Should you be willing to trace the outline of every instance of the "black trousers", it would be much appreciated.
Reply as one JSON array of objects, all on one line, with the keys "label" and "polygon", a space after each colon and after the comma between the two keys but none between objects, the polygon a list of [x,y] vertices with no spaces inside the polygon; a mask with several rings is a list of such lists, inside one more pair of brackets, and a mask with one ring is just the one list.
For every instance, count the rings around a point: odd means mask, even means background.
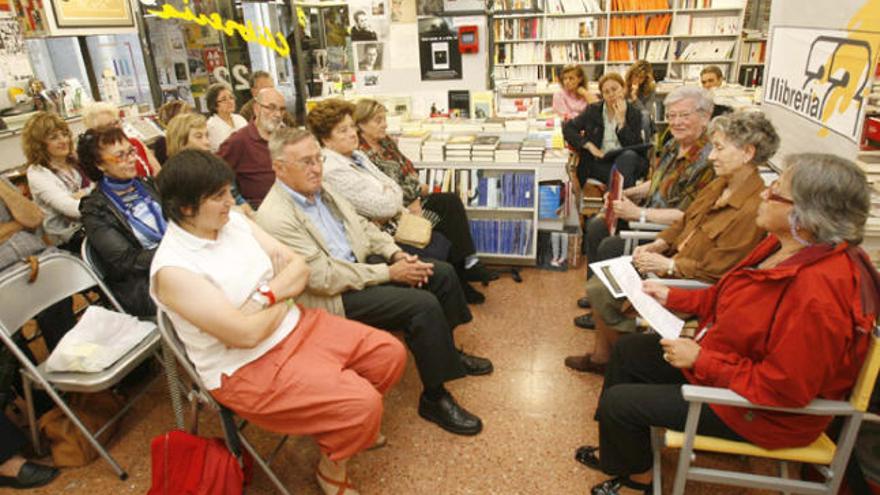
[{"label": "black trousers", "polygon": [[580,155],[580,160],[577,169],[577,176],[582,186],[589,177],[609,185],[612,166],[616,165],[619,172],[624,176],[624,188],[631,187],[647,173],[648,163],[644,156],[629,150],[620,153],[613,161],[595,158],[589,151],[583,150]]},{"label": "black trousers", "polygon": [[0,440],[0,465],[20,452],[26,441],[24,433],[14,424],[9,420],[5,414],[0,414]]},{"label": "black trousers", "polygon": [[423,208],[439,215],[440,222],[433,228],[437,231],[441,232],[451,243],[448,261],[455,266],[463,263],[465,259],[476,252],[465,208],[459,196],[452,193],[439,193],[430,195],[423,200]]},{"label": "black trousers", "polygon": [[[596,415],[599,426],[601,468],[606,474],[618,476],[642,473],[649,470],[653,463],[650,436],[650,426],[658,426],[681,431],[684,427],[689,404],[683,399],[680,389],[686,381],[680,370],[671,366],[662,359],[662,349],[659,344],[660,337],[655,334],[628,334],[622,336],[615,345],[608,365]],[[725,425],[709,406],[703,406],[698,427],[698,433],[740,441],[744,440],[738,434]]]},{"label": "black trousers", "polygon": [[347,318],[389,331],[403,331],[405,340],[414,357],[421,380],[425,388],[437,387],[448,381],[462,377],[466,374],[454,344],[453,330],[456,326],[473,320],[454,270],[447,262],[428,260],[434,263],[434,273],[427,284],[421,289],[391,284],[385,284],[343,294],[342,299]]},{"label": "black trousers", "polygon": [[[618,236],[610,236],[604,217],[600,215],[595,215],[588,221],[587,226],[586,244],[587,248],[587,258],[589,263],[597,262],[622,256],[624,252],[625,240]],[[621,220],[618,224],[618,231],[627,228],[628,223]],[[587,269],[587,274],[588,278],[593,274],[588,264]]]}]

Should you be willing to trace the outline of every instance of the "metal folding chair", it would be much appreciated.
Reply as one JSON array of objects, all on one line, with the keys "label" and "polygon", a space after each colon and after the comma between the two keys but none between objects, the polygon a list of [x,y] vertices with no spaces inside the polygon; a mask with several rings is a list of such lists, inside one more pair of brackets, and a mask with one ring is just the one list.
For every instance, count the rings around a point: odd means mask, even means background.
[{"label": "metal folding chair", "polygon": [[[162,342],[162,358],[167,380],[172,407],[177,427],[182,429],[184,426],[184,409],[181,389],[174,357],[170,349]],[[104,276],[100,267],[95,260],[95,254],[88,238],[84,238],[81,247],[81,258],[102,281]]]},{"label": "metal folding chair", "polygon": [[188,396],[192,404],[193,416],[192,420],[194,427],[198,425],[198,410],[202,404],[206,405],[217,412],[220,418],[226,444],[230,451],[237,459],[240,465],[243,465],[242,446],[248,451],[264,473],[268,476],[279,492],[285,495],[291,494],[270,467],[271,462],[283,446],[288,437],[284,435],[266,459],[262,458],[243,434],[243,430],[247,426],[247,422],[243,420],[237,425],[232,411],[215,400],[204,385],[194,366],[189,360],[183,343],[179,340],[171,320],[164,311],[159,310],[158,315],[159,331],[164,342],[174,355],[192,382],[193,389]]},{"label": "metal folding chair", "polygon": [[[684,433],[652,428],[652,444],[654,456],[653,479],[654,495],[661,495],[661,463],[660,450],[663,446],[681,448],[672,495],[684,494],[686,480],[692,480],[751,488],[778,490],[785,493],[836,494],[845,474],[847,464],[880,369],[880,339],[875,327],[865,362],[848,401],[815,400],[803,408],[782,408],[757,405],[728,389],[687,385],[682,386],[682,395],[690,403]],[[844,417],[843,425],[836,444],[824,433],[807,447],[767,450],[746,442],[739,442],[696,434],[701,408],[705,404],[721,404],[746,408],[770,410],[803,414]],[[781,462],[779,477],[691,466],[693,450],[775,459]],[[823,481],[804,481],[787,478],[787,465],[788,461],[813,464],[824,477]]]},{"label": "metal folding chair", "polygon": [[55,251],[43,253],[39,258],[38,277],[30,283],[31,270],[29,265],[23,264],[14,265],[0,274],[0,338],[21,365],[25,397],[33,444],[37,452],[41,451],[33,400],[33,386],[42,388],[110,465],[123,481],[128,475],[100,443],[97,438],[107,427],[123,416],[147,387],[138,393],[100,429],[93,433],[87,428],[61,397],[61,392],[98,392],[112,387],[150,356],[158,357],[159,335],[155,330],[139,344],[110,367],[98,373],[68,373],[48,372],[43,364],[35,365],[12,340],[26,322],[51,305],[74,294],[96,287],[103,291],[115,311],[123,312],[122,308],[99,277],[81,260],[67,253]]}]

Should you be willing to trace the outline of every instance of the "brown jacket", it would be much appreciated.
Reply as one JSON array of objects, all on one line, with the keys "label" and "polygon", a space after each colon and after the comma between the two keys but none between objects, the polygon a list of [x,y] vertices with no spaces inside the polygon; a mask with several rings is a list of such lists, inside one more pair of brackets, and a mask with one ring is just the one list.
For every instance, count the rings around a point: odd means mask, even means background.
[{"label": "brown jacket", "polygon": [[392,237],[378,229],[374,224],[356,213],[353,207],[341,197],[324,186],[321,195],[322,201],[336,218],[342,220],[348,242],[358,262],[337,259],[332,256],[321,232],[309,219],[286,190],[276,182],[271,189],[257,212],[256,221],[267,232],[305,258],[311,270],[307,288],[296,300],[305,307],[322,308],[333,314],[345,316],[341,295],[345,292],[385,283],[390,281],[388,264],[366,264],[366,257],[376,253],[387,260],[399,249]]},{"label": "brown jacket", "polygon": [[761,201],[760,194],[765,186],[756,168],[748,178],[728,199],[725,204],[716,204],[727,185],[727,178],[716,178],[701,191],[687,209],[682,218],[660,233],[658,237],[668,243],[675,262],[675,277],[714,282],[750,252],[764,237],[766,232],[756,225],[757,210]]}]

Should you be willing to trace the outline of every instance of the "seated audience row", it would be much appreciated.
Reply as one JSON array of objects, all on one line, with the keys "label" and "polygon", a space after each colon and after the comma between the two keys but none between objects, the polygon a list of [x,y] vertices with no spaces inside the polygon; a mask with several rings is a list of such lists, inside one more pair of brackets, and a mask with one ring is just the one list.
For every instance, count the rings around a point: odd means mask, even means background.
[{"label": "seated audience row", "polygon": [[[712,287],[700,290],[675,289],[647,281],[643,289],[670,310],[697,316],[701,328],[695,338],[662,339],[654,334],[631,334],[621,337],[612,349],[596,414],[599,425],[599,445],[579,448],[575,457],[587,466],[615,477],[593,487],[592,494],[612,495],[626,488],[649,491],[652,465],[650,426],[657,426],[682,431],[689,406],[680,393],[682,383],[728,388],[756,404],[799,409],[815,399],[843,400],[853,386],[865,358],[880,306],[880,278],[864,251],[859,248],[870,206],[870,188],[863,172],[855,164],[832,155],[800,154],[787,156],[782,176],[762,192],[755,224],[770,234]],[[697,433],[751,443],[769,449],[809,446],[829,425],[831,417],[713,405],[702,408]]]}]

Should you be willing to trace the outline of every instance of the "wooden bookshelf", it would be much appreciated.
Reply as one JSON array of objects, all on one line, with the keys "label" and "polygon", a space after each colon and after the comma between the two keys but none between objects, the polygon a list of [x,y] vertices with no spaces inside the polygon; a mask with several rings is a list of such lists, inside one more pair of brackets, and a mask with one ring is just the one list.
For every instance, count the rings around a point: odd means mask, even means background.
[{"label": "wooden bookshelf", "polygon": [[[739,67],[741,46],[740,38],[747,0],[534,0],[534,12],[505,12],[496,6],[489,16],[490,74],[493,85],[503,81],[542,80],[550,82],[558,81],[558,73],[565,64],[574,63],[584,66],[589,79],[594,81],[607,70],[613,70],[640,58],[651,62],[660,78],[698,80],[703,65],[719,65],[728,81],[735,81],[740,77]],[[528,39],[516,38],[510,27],[504,32],[506,20],[514,20],[530,26]],[[521,42],[533,44],[530,48],[520,48],[515,53],[510,46]],[[574,8],[592,11],[570,11]]]}]

